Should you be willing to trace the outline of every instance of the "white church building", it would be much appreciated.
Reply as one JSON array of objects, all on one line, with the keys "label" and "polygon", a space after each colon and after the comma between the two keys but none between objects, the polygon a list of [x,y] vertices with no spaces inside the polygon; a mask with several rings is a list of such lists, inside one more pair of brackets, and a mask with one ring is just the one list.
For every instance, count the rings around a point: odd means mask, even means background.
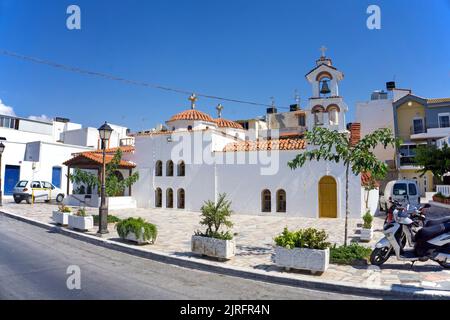
[{"label": "white church building", "polygon": [[[251,133],[238,123],[221,118],[222,105],[218,105],[219,116],[215,118],[195,108],[196,97],[192,94],[190,109],[177,113],[166,122],[167,130],[134,133],[135,142],[134,151],[123,154],[123,159],[134,164],[140,176],[131,193],[137,207],[179,210],[199,211],[205,200],[216,200],[219,194],[225,193],[232,202],[232,208],[236,213],[262,215],[283,215],[307,217],[340,218],[345,217],[345,169],[342,164],[320,161],[306,162],[305,166],[292,171],[286,164],[298,154],[310,147],[300,134],[281,135],[275,130],[265,130],[264,135]],[[292,110],[282,115],[291,117],[307,130],[319,126],[343,132],[347,130],[345,116],[348,108],[339,93],[338,86],[344,74],[334,67],[330,58],[323,56],[316,61],[316,65],[305,77],[312,87],[312,94],[305,109]],[[361,176],[350,175],[349,192],[349,206],[351,217],[360,217],[365,211],[365,192],[361,185]],[[376,191],[371,193],[370,208],[373,213],[376,209],[378,200]],[[348,131],[359,138],[359,124],[349,124]],[[270,108],[270,114],[276,113],[275,108]]]}]

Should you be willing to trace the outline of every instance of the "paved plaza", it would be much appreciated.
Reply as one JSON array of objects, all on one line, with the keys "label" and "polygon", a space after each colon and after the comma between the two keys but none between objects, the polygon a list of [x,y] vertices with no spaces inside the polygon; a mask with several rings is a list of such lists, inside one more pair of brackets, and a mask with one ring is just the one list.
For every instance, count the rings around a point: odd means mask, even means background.
[{"label": "paved plaza", "polygon": [[[267,271],[269,273],[278,273],[287,274],[284,270],[275,266],[272,260],[274,243],[273,238],[282,231],[285,226],[292,230],[309,227],[324,229],[329,235],[330,243],[342,244],[344,232],[344,219],[316,219],[299,217],[242,215],[236,213],[232,217],[237,248],[237,253],[234,258],[226,262],[216,262],[235,266]],[[450,290],[450,270],[444,270],[437,264],[433,262],[417,262],[412,268],[410,263],[399,262],[392,258],[381,267],[368,265],[352,266],[335,265],[331,264],[329,269],[321,275],[312,275],[306,272],[294,271],[289,272],[290,275],[304,279],[325,280],[340,282],[362,286],[393,286],[400,285],[427,289]],[[156,224],[158,228],[158,238],[154,245],[140,246],[144,250],[164,252],[171,255],[189,257],[193,259],[205,259],[190,253],[190,243],[191,235],[197,230],[203,230],[199,223],[200,213],[178,210],[156,209],[122,209],[120,210],[110,210],[110,214],[116,215],[120,218],[132,217],[141,217],[152,223]],[[52,211],[57,209],[57,205],[41,203],[30,205],[23,203],[18,205],[10,201],[5,201],[2,211],[22,215],[42,222],[53,223],[51,216]],[[359,229],[362,221],[357,219],[349,219],[349,241],[357,241],[359,237]],[[374,240],[363,245],[373,246],[382,236],[383,219],[375,216],[374,223]],[[108,238],[120,241],[113,225],[110,224]],[[88,208],[89,213],[98,214],[98,209]],[[95,234],[96,229],[89,233]]]}]

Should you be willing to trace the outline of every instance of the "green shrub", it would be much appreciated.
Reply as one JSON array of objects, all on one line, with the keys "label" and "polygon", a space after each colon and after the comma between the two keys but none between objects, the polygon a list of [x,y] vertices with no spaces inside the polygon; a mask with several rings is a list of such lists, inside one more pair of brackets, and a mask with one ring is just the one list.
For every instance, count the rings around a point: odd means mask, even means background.
[{"label": "green shrub", "polygon": [[63,204],[60,204],[58,207],[58,211],[61,212],[65,213],[69,213],[71,212],[71,208]]},{"label": "green shrub", "polygon": [[[107,222],[110,223],[116,223],[122,220],[116,216],[108,214],[107,217]],[[99,215],[93,215],[94,223],[98,225],[99,221]]]},{"label": "green shrub", "polygon": [[134,233],[137,239],[142,236],[144,241],[149,241],[153,244],[156,240],[157,234],[157,227],[153,224],[147,222],[141,218],[135,218],[131,217],[120,221],[115,226],[120,237],[124,239],[129,232]]},{"label": "green shrub", "polygon": [[364,214],[362,218],[364,223],[363,224],[363,228],[367,229],[371,229],[372,228],[372,224],[373,220],[374,219],[369,210],[367,210],[365,214]]},{"label": "green shrub", "polygon": [[85,208],[79,208],[75,214],[76,216],[85,217],[87,216],[87,212]]},{"label": "green shrub", "polygon": [[296,248],[301,248],[318,249],[323,250],[330,246],[330,243],[325,241],[329,237],[324,230],[318,230],[313,228],[301,229],[295,232],[289,231],[286,226],[281,234],[277,236],[274,240],[277,246],[279,246],[291,249]]},{"label": "green shrub", "polygon": [[219,239],[224,240],[232,240],[233,234],[229,231],[218,231],[223,226],[230,228],[234,225],[229,219],[232,213],[231,206],[231,201],[226,200],[226,194],[220,194],[216,203],[210,200],[206,201],[202,207],[201,206],[202,218],[199,224],[206,226],[206,232],[196,231],[195,235],[199,236],[210,237]]},{"label": "green shrub", "polygon": [[345,264],[349,265],[357,263],[358,261],[367,260],[371,253],[371,249],[360,245],[355,243],[351,243],[350,245],[346,246],[342,246],[336,247],[336,244],[330,248],[330,259],[331,263],[338,264]]}]

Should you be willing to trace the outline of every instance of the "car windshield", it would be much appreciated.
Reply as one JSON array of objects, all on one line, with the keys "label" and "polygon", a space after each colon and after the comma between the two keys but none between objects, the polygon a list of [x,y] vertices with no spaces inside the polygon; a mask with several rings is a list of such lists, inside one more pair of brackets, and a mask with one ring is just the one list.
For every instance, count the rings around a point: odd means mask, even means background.
[{"label": "car windshield", "polygon": [[23,180],[25,181],[19,181],[16,186],[19,187],[26,187],[26,186],[28,182],[29,181]]}]

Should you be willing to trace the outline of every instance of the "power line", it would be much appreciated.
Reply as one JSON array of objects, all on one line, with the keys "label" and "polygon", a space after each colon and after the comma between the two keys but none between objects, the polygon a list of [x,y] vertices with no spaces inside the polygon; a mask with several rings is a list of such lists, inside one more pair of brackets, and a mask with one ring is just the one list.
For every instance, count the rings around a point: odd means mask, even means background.
[{"label": "power line", "polygon": [[[117,76],[105,73],[93,71],[66,65],[55,62],[34,57],[20,54],[6,50],[0,48],[0,54],[22,60],[34,63],[48,66],[66,71],[92,76],[139,86],[172,92],[185,95],[189,95],[194,91],[190,91],[153,84],[141,81],[132,80]],[[196,92],[196,96],[205,98],[231,102],[251,105],[256,106],[273,107],[273,105],[266,104],[255,102],[236,99],[221,97],[213,95],[203,94]],[[288,108],[280,108],[284,110]]]}]

